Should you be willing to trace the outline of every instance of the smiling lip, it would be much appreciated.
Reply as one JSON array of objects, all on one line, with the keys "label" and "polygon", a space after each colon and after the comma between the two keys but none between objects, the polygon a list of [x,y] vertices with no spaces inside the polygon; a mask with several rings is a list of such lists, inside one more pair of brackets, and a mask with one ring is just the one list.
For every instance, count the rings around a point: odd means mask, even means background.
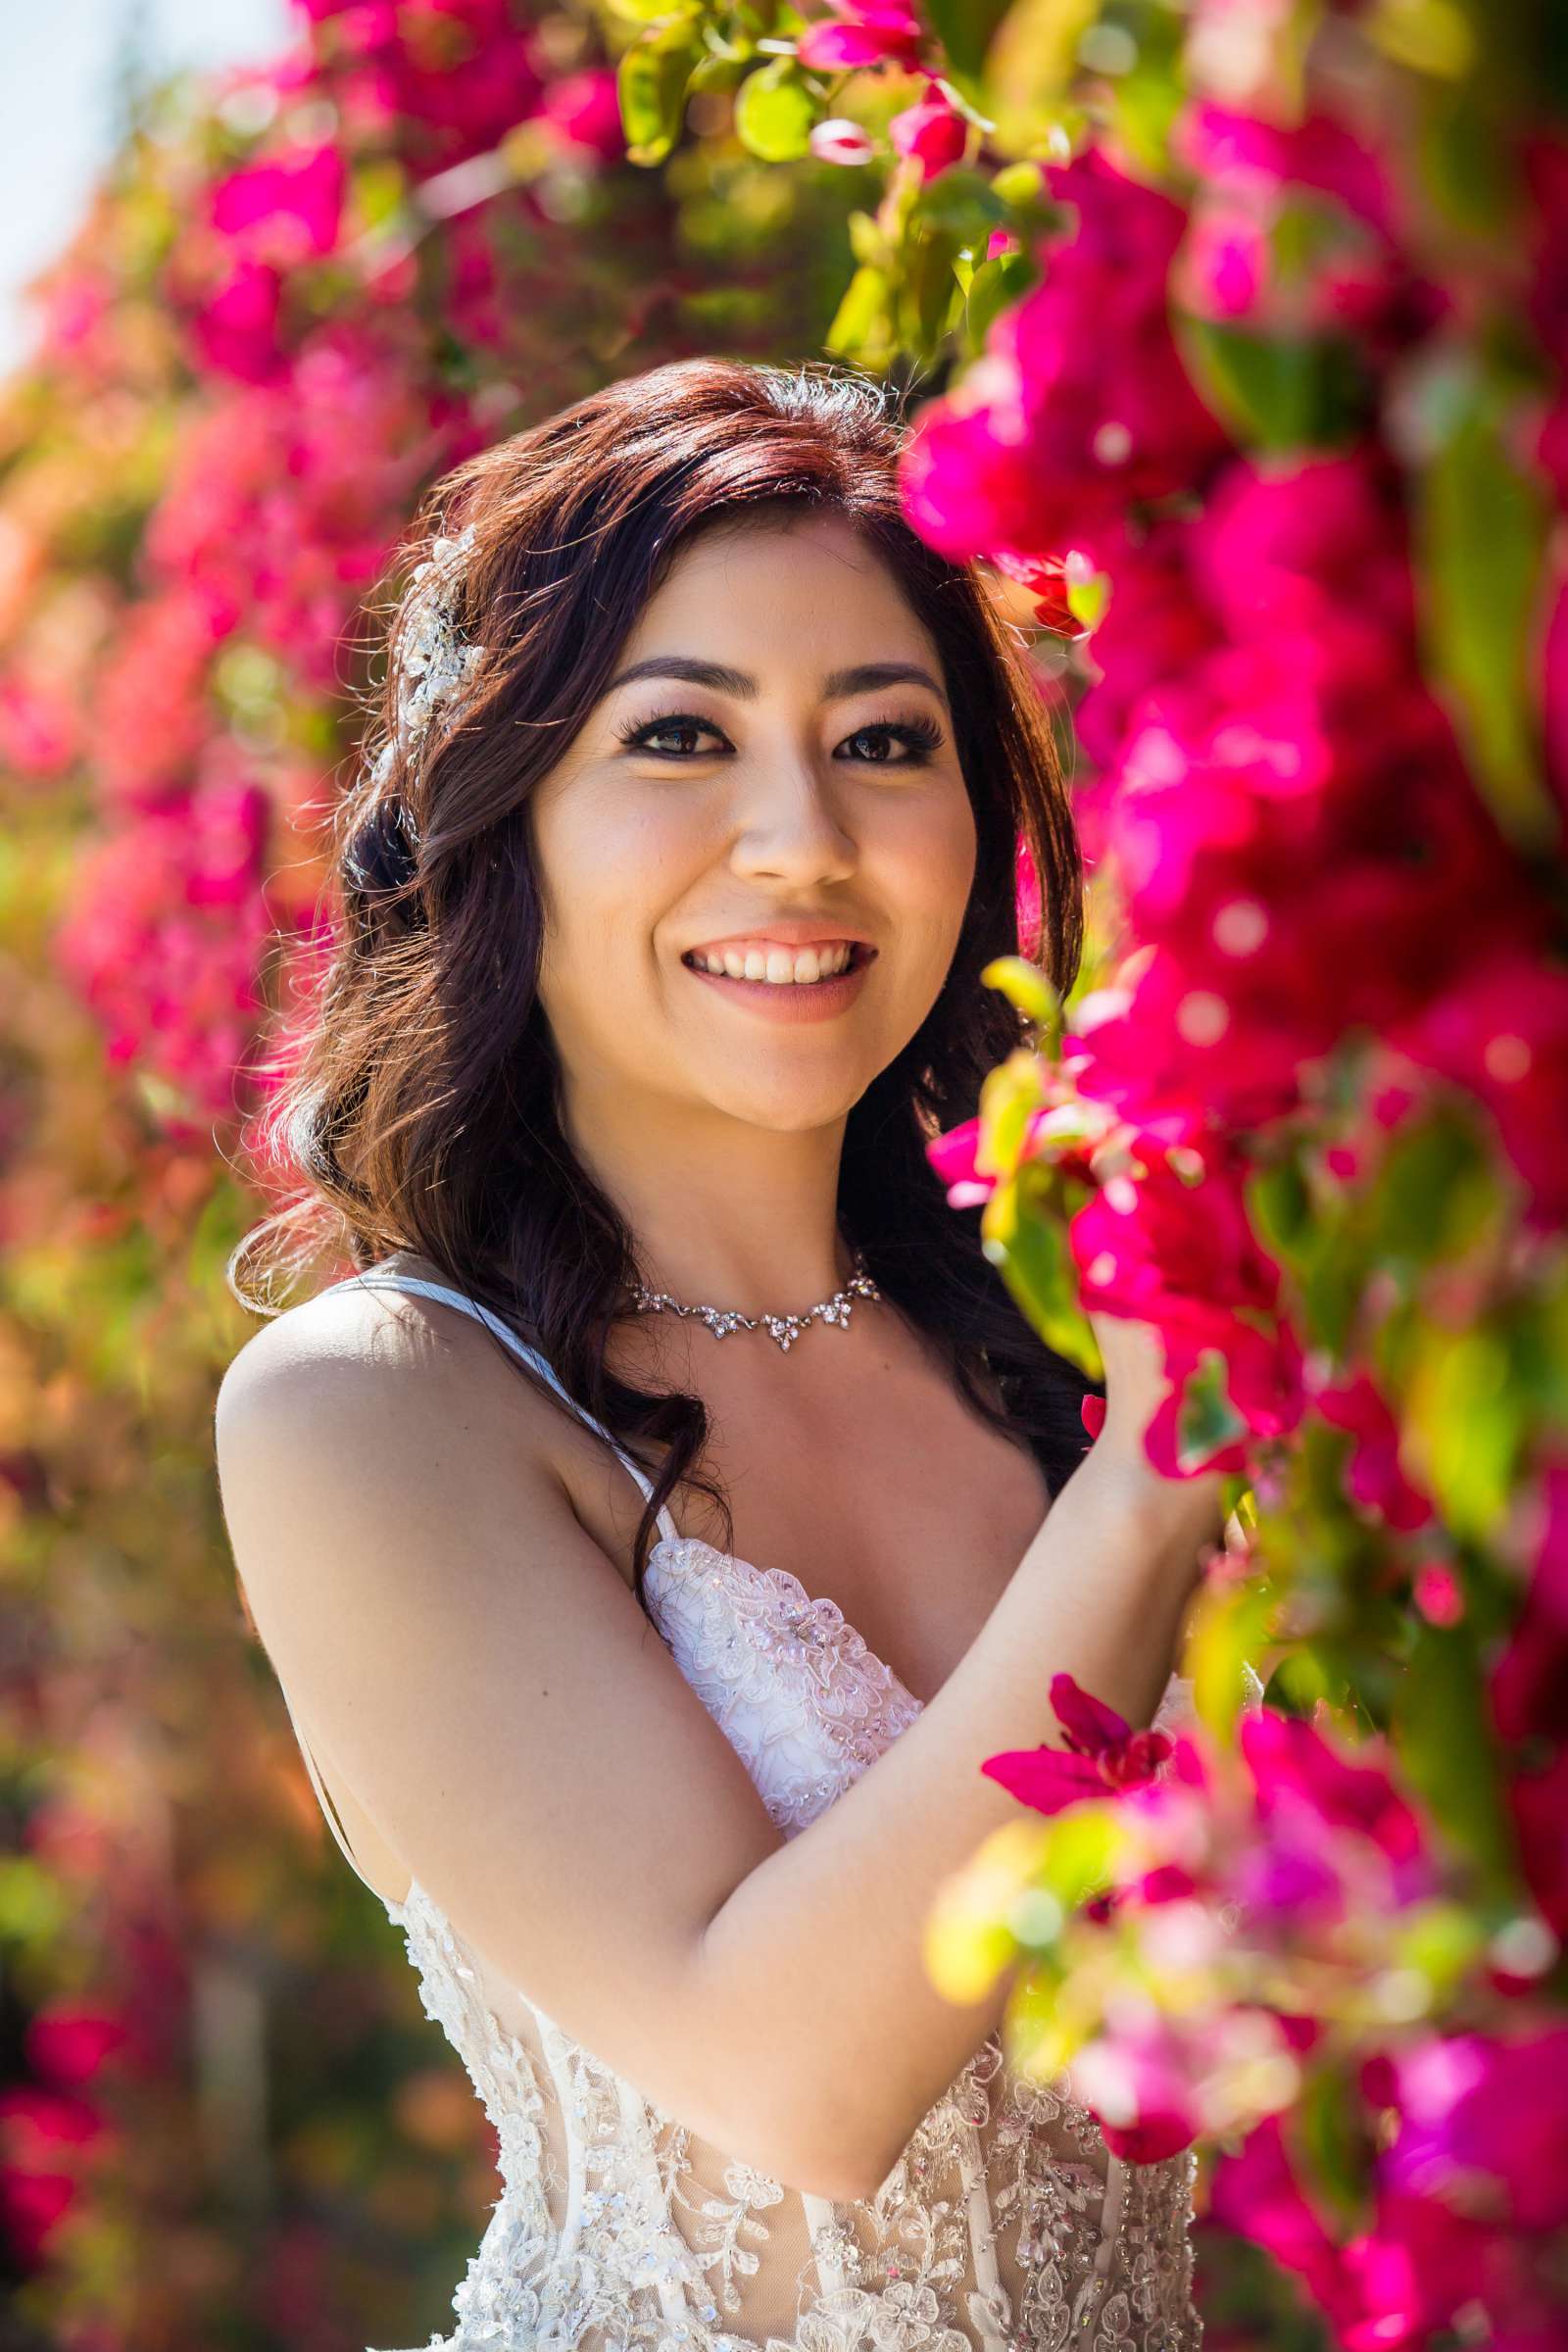
[{"label": "smiling lip", "polygon": [[835,929],[808,919],[780,919],[714,939],[694,944],[682,953],[687,955],[721,953],[727,948],[742,948],[748,944],[772,945],[799,950],[843,944],[869,948],[868,936],[855,929],[841,926]]},{"label": "smiling lip", "polygon": [[[726,992],[733,1001],[762,1017],[786,1025],[827,1020],[846,1009],[862,988],[876,951],[862,948],[845,972],[829,980],[805,983],[773,983],[733,978],[727,974],[715,974],[701,966],[683,962],[682,968],[712,989]],[[760,942],[766,934],[755,933],[746,936]]]}]

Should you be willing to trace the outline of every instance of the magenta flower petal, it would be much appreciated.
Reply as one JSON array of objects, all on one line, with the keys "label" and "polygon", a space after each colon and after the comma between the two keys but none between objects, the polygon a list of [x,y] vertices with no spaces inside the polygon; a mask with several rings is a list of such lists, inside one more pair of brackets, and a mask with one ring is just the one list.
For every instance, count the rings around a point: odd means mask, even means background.
[{"label": "magenta flower petal", "polygon": [[1053,1677],[1050,1689],[1051,1703],[1073,1747],[1085,1755],[1101,1759],[1127,1744],[1131,1728],[1126,1719],[1081,1688],[1070,1674],[1058,1673]]},{"label": "magenta flower petal", "polygon": [[1004,1751],[985,1759],[979,1769],[1028,1807],[1050,1816],[1086,1797],[1105,1795],[1105,1786],[1098,1767],[1088,1758],[1044,1744],[1038,1748]]}]

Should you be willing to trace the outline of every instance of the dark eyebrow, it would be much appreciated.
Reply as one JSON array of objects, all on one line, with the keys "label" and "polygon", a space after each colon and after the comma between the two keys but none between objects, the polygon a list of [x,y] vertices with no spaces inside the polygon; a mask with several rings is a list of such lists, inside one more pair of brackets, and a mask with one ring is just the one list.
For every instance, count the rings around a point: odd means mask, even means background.
[{"label": "dark eyebrow", "polygon": [[[748,673],[702,658],[673,656],[649,657],[624,668],[611,682],[607,692],[646,677],[661,676],[707,687],[744,701],[756,701],[760,691],[756,680]],[[831,672],[824,681],[823,700],[832,701],[904,683],[922,685],[946,702],[941,688],[928,671],[914,663],[890,662],[869,663]]]}]

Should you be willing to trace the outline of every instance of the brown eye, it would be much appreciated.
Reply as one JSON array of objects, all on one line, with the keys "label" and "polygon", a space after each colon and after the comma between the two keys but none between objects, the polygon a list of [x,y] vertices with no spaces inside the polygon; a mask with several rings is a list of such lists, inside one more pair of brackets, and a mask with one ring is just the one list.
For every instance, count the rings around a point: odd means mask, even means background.
[{"label": "brown eye", "polygon": [[[942,730],[931,720],[920,717],[908,720],[870,722],[845,740],[851,744],[869,742],[877,747],[868,760],[870,764],[924,765],[943,742]],[[889,759],[889,745],[899,740],[908,747],[905,759]]]},{"label": "brown eye", "polygon": [[678,759],[684,756],[680,750],[668,750],[654,739],[662,736],[683,736],[689,738],[695,734],[718,735],[718,730],[710,722],[694,713],[671,713],[642,722],[631,722],[617,730],[617,740],[628,749],[649,751],[655,757]]}]

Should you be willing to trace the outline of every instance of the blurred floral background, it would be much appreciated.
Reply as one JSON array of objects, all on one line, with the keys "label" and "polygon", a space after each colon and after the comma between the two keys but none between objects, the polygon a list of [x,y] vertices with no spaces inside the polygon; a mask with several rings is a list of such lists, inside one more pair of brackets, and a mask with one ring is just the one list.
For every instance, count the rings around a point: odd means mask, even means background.
[{"label": "blurred floral background", "polygon": [[[216,1383],[251,1326],[225,1284],[227,1254],[289,1176],[251,1151],[331,908],[321,850],[377,641],[367,600],[422,484],[456,460],[611,378],[685,353],[838,359],[908,391],[908,518],[946,553],[981,560],[1070,749],[1096,901],[1092,951],[1066,1006],[1021,961],[997,970],[1038,1028],[933,1159],[1043,1333],[1096,1369],[1083,1300],[1160,1323],[1176,1387],[1152,1445],[1167,1475],[1223,1467],[1235,1511],[1194,1622],[1200,1731],[1162,1760],[1071,1709],[1073,1770],[1004,1759],[1021,1813],[933,1922],[932,1966],[960,1989],[1023,1950],[1018,2056],[1066,2064],[1128,2155],[1200,2145],[1200,2298],[1211,2346],[1568,2346],[1565,1695],[1568,1690],[1568,758],[1562,490],[1568,479],[1568,56],[1556,7],[1495,0],[299,0],[222,28],[233,52],[171,74],[122,62],[91,188],[32,277],[0,388],[0,2264],[6,2352],[415,2345],[438,2328],[498,2189],[487,2126],[380,1909],[332,1847],[229,1571],[210,1444]],[[1245,1660],[1265,1661],[1265,1709],[1242,1709]]]}]

